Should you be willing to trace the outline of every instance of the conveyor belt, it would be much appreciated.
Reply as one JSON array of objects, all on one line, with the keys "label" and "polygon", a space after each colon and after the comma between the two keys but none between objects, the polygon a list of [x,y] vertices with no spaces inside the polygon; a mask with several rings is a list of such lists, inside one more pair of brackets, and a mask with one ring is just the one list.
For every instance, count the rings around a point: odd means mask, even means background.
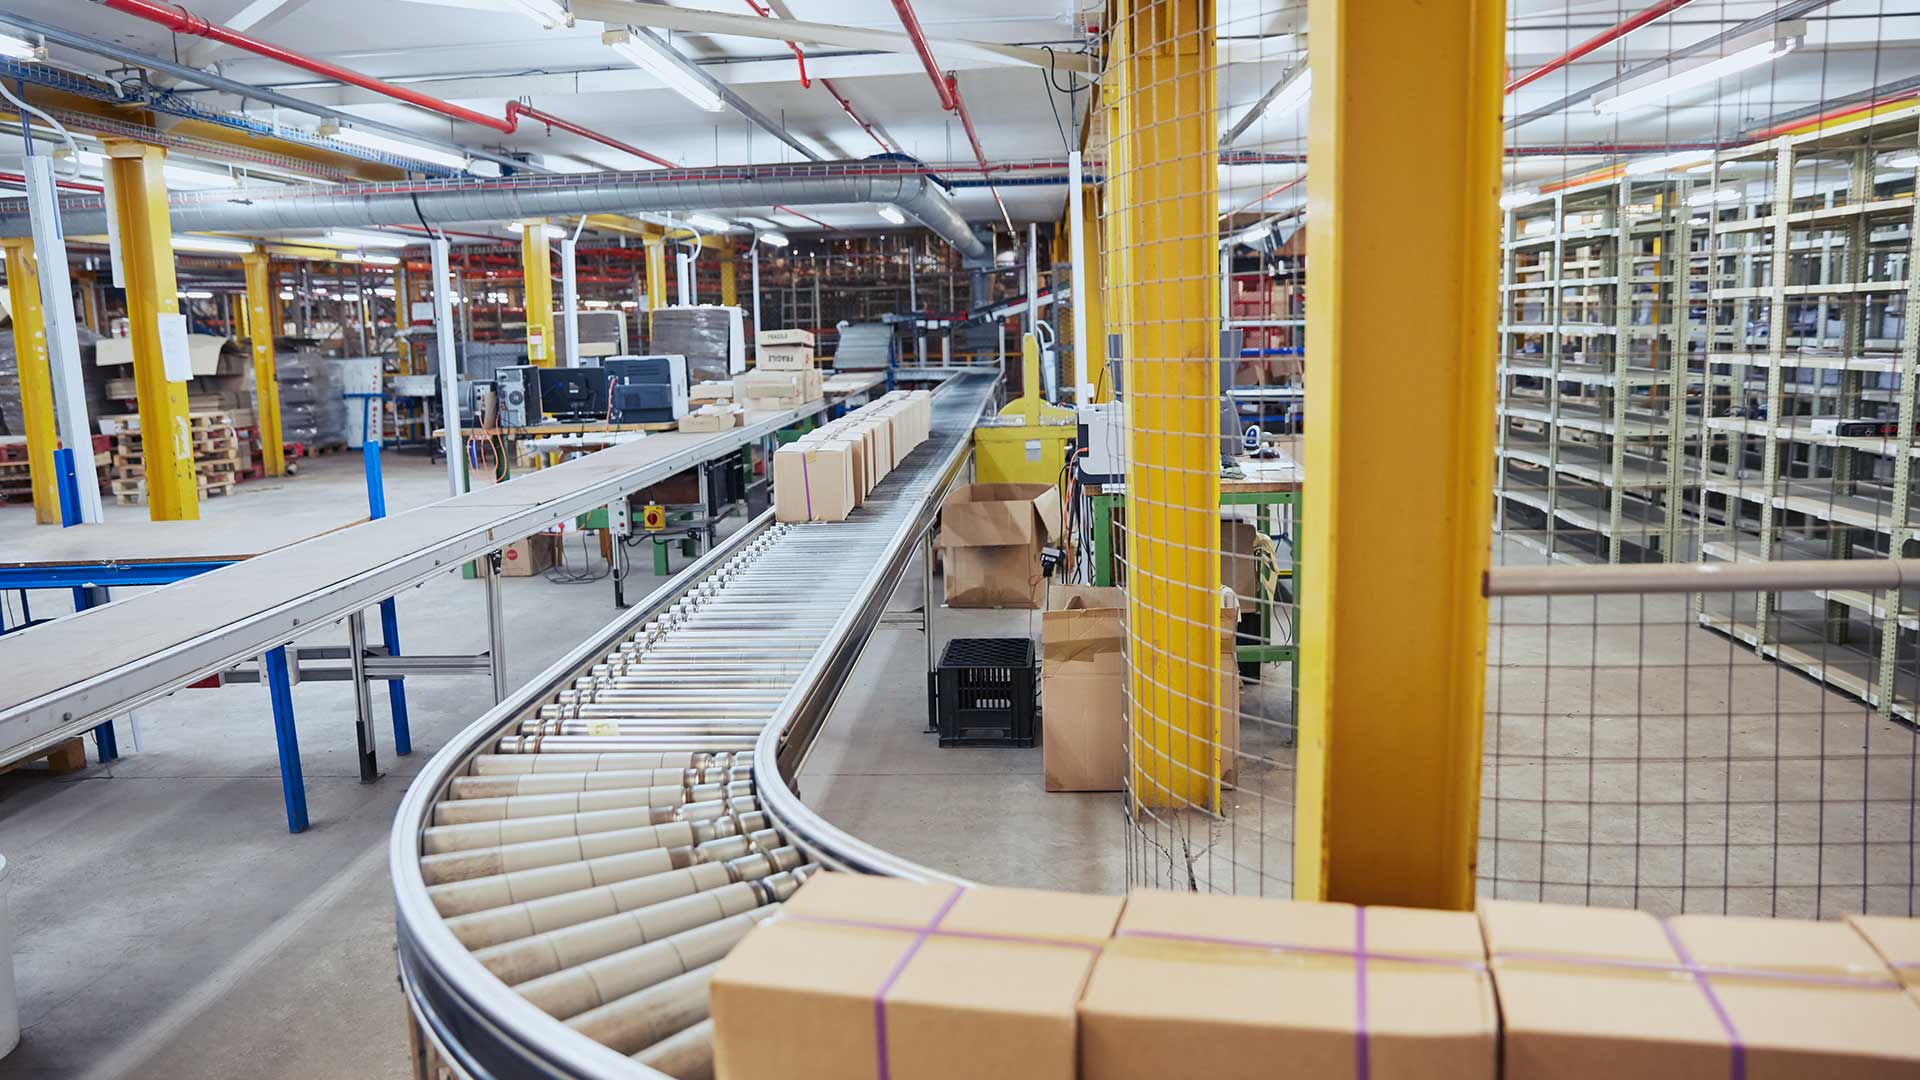
[{"label": "conveyor belt", "polygon": [[949,381],[935,397],[933,435],[844,523],[792,526],[763,515],[462,733],[426,766],[398,813],[391,848],[401,974],[416,1024],[416,1072],[423,1077],[701,1077],[711,1073],[706,984],[715,963],[820,865],[935,879],[944,875],[894,858],[841,833],[800,804],[792,783],[835,697],[967,455],[970,434],[998,377],[968,372]]}]

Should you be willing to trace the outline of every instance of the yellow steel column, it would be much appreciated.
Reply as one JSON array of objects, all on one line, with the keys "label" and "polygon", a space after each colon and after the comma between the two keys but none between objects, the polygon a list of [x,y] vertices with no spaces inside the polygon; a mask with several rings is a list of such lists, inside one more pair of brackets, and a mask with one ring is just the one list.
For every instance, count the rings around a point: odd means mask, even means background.
[{"label": "yellow steel column", "polygon": [[247,317],[255,382],[256,420],[265,471],[270,476],[285,475],[284,441],[279,399],[272,316],[274,291],[270,273],[270,257],[265,251],[257,250],[242,256],[247,289],[246,297]]},{"label": "yellow steel column", "polygon": [[1216,123],[1214,112],[1214,0],[1128,0],[1118,61],[1124,73],[1115,134],[1129,175],[1116,210],[1126,221],[1134,268],[1126,283],[1129,417],[1126,512],[1130,614],[1133,789],[1139,807],[1218,806],[1220,718],[1216,713],[1222,654],[1219,591],[1219,447]]},{"label": "yellow steel column", "polygon": [[656,228],[648,229],[644,239],[646,258],[646,282],[648,321],[648,339],[650,348],[653,331],[652,314],[667,306],[667,283],[666,256],[664,232]]},{"label": "yellow steel column", "polygon": [[74,276],[79,284],[81,300],[80,313],[85,327],[96,334],[104,334],[99,306],[100,300],[96,273],[91,271],[80,271]]},{"label": "yellow steel column", "polygon": [[[25,426],[31,488],[36,524],[59,524],[61,520],[53,457],[58,441],[53,405],[49,355],[33,241],[29,239],[7,240],[4,245],[15,354]],[[89,468],[93,457],[88,453],[86,459]]]},{"label": "yellow steel column", "polygon": [[162,172],[166,151],[159,147],[118,141],[107,144],[122,253],[149,511],[151,520],[197,520],[199,511],[185,381],[169,381],[162,358],[161,323],[180,315],[166,188]]},{"label": "yellow steel column", "polygon": [[720,286],[722,306],[737,306],[738,300],[737,275],[736,270],[737,264],[736,251],[729,242],[721,251],[720,260]]},{"label": "yellow steel column", "polygon": [[551,251],[544,219],[522,223],[522,260],[528,346],[528,362],[542,366],[555,366]]},{"label": "yellow steel column", "polygon": [[1480,587],[1489,560],[1504,11],[1501,0],[1457,0],[1423,5],[1357,0],[1310,0],[1312,92],[1309,151],[1307,415],[1301,701],[1295,830],[1295,895],[1301,898],[1466,909],[1474,901],[1487,615]]}]

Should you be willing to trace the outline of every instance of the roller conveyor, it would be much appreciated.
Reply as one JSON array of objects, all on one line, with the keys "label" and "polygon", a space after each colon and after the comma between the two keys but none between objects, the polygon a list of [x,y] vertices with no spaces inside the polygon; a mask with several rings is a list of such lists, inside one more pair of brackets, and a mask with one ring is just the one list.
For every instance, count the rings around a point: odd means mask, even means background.
[{"label": "roller conveyor", "polygon": [[843,523],[790,526],[763,515],[467,729],[430,762],[401,805],[392,841],[401,975],[413,1016],[416,1073],[423,1077],[705,1077],[713,1070],[706,984],[723,955],[820,867],[941,878],[838,832],[800,804],[792,781],[853,662],[965,460],[970,434],[996,378],[971,372],[951,379],[935,397],[933,434]]}]

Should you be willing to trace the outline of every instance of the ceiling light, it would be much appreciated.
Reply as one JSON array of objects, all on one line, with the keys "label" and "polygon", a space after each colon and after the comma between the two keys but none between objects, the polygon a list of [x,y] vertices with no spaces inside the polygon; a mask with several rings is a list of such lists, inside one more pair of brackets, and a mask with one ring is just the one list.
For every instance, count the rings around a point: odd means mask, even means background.
[{"label": "ceiling light", "polygon": [[214,295],[211,291],[205,290],[184,290],[176,292],[177,297],[187,299],[211,299]]},{"label": "ceiling light", "polygon": [[620,301],[619,306],[624,309],[634,309],[638,307],[637,301],[630,300]]},{"label": "ceiling light", "polygon": [[906,225],[906,215],[895,206],[883,204],[878,209],[879,216],[886,221],[895,225]]},{"label": "ceiling light", "polygon": [[575,24],[573,16],[555,0],[510,0],[511,4],[523,14],[550,30],[560,27],[571,27]]},{"label": "ceiling light", "polygon": [[1656,107],[1677,94],[1712,83],[1785,55],[1796,47],[1797,39],[1788,37],[1765,42],[1669,77],[1594,103],[1595,112],[1610,115]]},{"label": "ceiling light", "polygon": [[256,245],[249,242],[230,239],[189,235],[172,235],[171,246],[177,251],[234,254],[251,253]]},{"label": "ceiling light", "polygon": [[1662,172],[1683,171],[1708,163],[1711,158],[1711,154],[1701,151],[1684,151],[1675,153],[1629,161],[1623,169],[1628,176],[1639,176]]},{"label": "ceiling light", "polygon": [[757,237],[759,241],[775,248],[783,248],[789,245],[789,238],[783,233],[769,230],[760,232]]},{"label": "ceiling light", "polygon": [[407,159],[438,165],[458,171],[466,170],[471,162],[467,156],[447,150],[426,146],[410,141],[352,128],[341,127],[335,122],[327,122],[319,128],[317,134],[363,148]]},{"label": "ceiling light", "polygon": [[606,30],[602,36],[603,43],[634,65],[646,71],[701,109],[712,112],[725,110],[725,103],[712,89],[683,66],[689,62],[653,36],[629,27]]},{"label": "ceiling light", "polygon": [[397,266],[402,262],[398,256],[357,254],[352,256],[348,256],[346,261],[356,262],[369,265],[390,266]]},{"label": "ceiling light", "polygon": [[1257,249],[1261,248],[1271,233],[1271,224],[1263,221],[1240,232],[1232,237],[1232,242],[1239,245]]},{"label": "ceiling light", "polygon": [[544,222],[536,221],[517,221],[508,224],[503,227],[508,234],[518,237],[524,236],[525,231],[536,226],[541,228],[546,238],[551,239],[565,238],[569,233],[565,228]]},{"label": "ceiling light", "polygon": [[732,223],[715,215],[699,212],[695,212],[686,216],[687,223],[697,228],[710,232],[724,232],[732,229]]},{"label": "ceiling light", "polygon": [[1502,209],[1511,209],[1526,205],[1538,200],[1542,195],[1536,188],[1523,188],[1505,193],[1498,202]]},{"label": "ceiling light", "polygon": [[393,234],[379,232],[344,229],[334,229],[329,231],[315,241],[324,245],[349,248],[373,247],[380,248],[396,248],[408,246],[412,242],[409,238]]},{"label": "ceiling light", "polygon": [[0,35],[0,58],[27,61],[44,60],[44,50],[27,41],[7,35]]}]

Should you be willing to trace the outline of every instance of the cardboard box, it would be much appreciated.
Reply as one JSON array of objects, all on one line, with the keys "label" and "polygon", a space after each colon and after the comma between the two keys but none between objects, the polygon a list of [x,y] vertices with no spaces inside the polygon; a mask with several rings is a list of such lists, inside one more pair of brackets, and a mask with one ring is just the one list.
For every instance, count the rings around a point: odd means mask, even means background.
[{"label": "cardboard box", "polygon": [[1905,992],[1867,941],[1842,922],[1685,915],[1662,922],[1645,912],[1481,900],[1479,908],[1504,1019],[1503,1054],[1505,1080],[1594,1080],[1624,1077],[1651,1080],[1728,1076],[1854,1078],[1920,1077],[1920,1004]]},{"label": "cardboard box", "polygon": [[844,520],[856,505],[854,453],[851,444],[837,441],[822,441],[813,443],[796,443],[781,447],[774,455],[774,493],[776,520],[782,522],[827,522]]},{"label": "cardboard box", "polygon": [[[1334,1080],[1364,1076],[1376,1080],[1494,1080],[1497,1074],[1498,1013],[1477,924],[1471,914],[1136,889],[1081,999],[1081,1076],[1104,1080],[1162,1080],[1173,1077],[1244,1080],[1282,1075]],[[1360,973],[1364,927],[1364,982]]]},{"label": "cardboard box", "polygon": [[1240,610],[1249,613],[1257,611],[1260,592],[1258,558],[1256,544],[1257,529],[1253,524],[1235,520],[1221,520],[1220,525],[1220,545],[1221,579],[1224,586],[1232,588],[1238,599]]},{"label": "cardboard box", "polygon": [[746,402],[749,409],[759,411],[779,411],[820,399],[823,395],[823,378],[818,370],[798,371],[768,371],[756,370],[742,375],[733,380],[736,397]]},{"label": "cardboard box", "polygon": [[1221,651],[1217,674],[1216,706],[1218,719],[1216,767],[1223,784],[1237,786],[1241,739],[1241,676],[1235,653],[1237,642],[1237,628],[1241,612],[1240,602],[1232,591],[1223,587],[1220,598]]},{"label": "cardboard box", "polygon": [[539,533],[502,547],[502,562],[501,577],[528,577],[543,573],[555,565],[562,537],[554,533]]},{"label": "cardboard box", "polygon": [[987,887],[965,889],[864,875],[819,873],[787,901],[779,918],[757,925],[717,966],[710,985],[716,1075],[722,1080],[862,1080],[881,1076],[880,1057],[895,1080],[1076,1080],[1078,1020],[1075,1008],[1101,942],[1110,934],[1123,906],[1122,898]]},{"label": "cardboard box", "polygon": [[1046,586],[1040,555],[1040,547],[1057,539],[1061,526],[1059,490],[1050,484],[1000,484],[970,484],[951,493],[941,509],[939,541],[945,563],[944,596],[949,607],[1041,609],[1044,602]]},{"label": "cardboard box", "polygon": [[739,415],[731,405],[708,405],[690,412],[678,420],[678,430],[689,432],[709,432],[727,430],[739,425]]},{"label": "cardboard box", "polygon": [[756,370],[783,370],[796,371],[813,370],[815,363],[815,355],[812,346],[771,346],[763,345],[758,348],[756,356]]},{"label": "cardboard box", "polygon": [[1058,585],[1050,590],[1047,610],[1042,617],[1042,704],[1045,735],[1043,746],[1044,779],[1046,791],[1121,791],[1126,767],[1125,748],[1126,671],[1125,592],[1117,588]]},{"label": "cardboard box", "polygon": [[688,396],[690,407],[718,401],[731,401],[734,396],[734,383],[730,381],[705,381],[694,384],[689,390]]},{"label": "cardboard box", "polygon": [[755,341],[757,348],[799,345],[812,349],[816,343],[815,335],[810,331],[802,329],[792,328],[790,329],[764,330],[756,330]]},{"label": "cardboard box", "polygon": [[1845,921],[1870,944],[1916,1000],[1920,1002],[1920,919],[1854,915],[1845,915]]}]

